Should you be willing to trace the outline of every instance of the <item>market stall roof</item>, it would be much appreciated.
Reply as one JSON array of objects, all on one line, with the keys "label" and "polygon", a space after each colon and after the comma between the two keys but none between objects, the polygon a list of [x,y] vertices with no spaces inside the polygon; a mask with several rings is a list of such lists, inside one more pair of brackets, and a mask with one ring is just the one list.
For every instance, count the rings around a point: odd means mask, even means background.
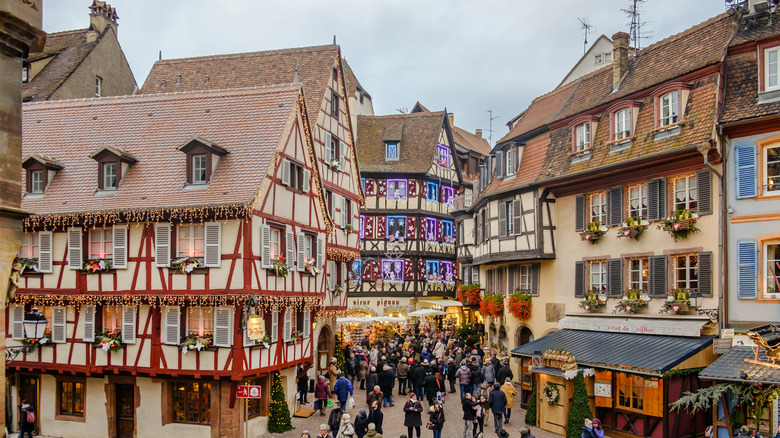
[{"label": "market stall roof", "polygon": [[421,309],[411,312],[410,311],[407,315],[411,317],[429,316],[446,315],[446,312],[438,310],[432,309]]},{"label": "market stall roof", "polygon": [[352,323],[363,324],[367,324],[375,322],[392,322],[390,323],[407,322],[406,318],[401,317],[379,316],[374,317],[341,317],[337,318],[337,324],[345,324]]},{"label": "market stall roof", "polygon": [[563,349],[572,353],[578,365],[585,365],[601,369],[610,369],[659,376],[711,345],[714,336],[704,336],[696,338],[665,336],[563,329],[511,350],[514,357],[530,357],[541,354],[548,349]]},{"label": "market stall roof", "polygon": [[461,302],[453,300],[443,299],[427,299],[418,301],[418,304],[424,304],[439,305],[443,307],[462,307],[463,305]]},{"label": "market stall roof", "polygon": [[631,333],[649,335],[681,336],[698,338],[701,334],[701,329],[710,319],[706,317],[677,318],[672,320],[656,316],[635,316],[627,317],[623,315],[577,316],[568,315],[558,323],[561,329],[587,330],[622,333]]},{"label": "market stall roof", "polygon": [[[744,361],[747,360],[755,360],[755,347],[743,346],[734,346],[726,353],[716,360],[710,365],[699,373],[699,378],[705,380],[726,381],[744,383],[755,383],[780,384],[780,367],[772,366],[768,361],[763,348],[759,353],[758,361],[766,363],[765,365]],[[745,373],[747,378],[740,377],[742,373]]]}]

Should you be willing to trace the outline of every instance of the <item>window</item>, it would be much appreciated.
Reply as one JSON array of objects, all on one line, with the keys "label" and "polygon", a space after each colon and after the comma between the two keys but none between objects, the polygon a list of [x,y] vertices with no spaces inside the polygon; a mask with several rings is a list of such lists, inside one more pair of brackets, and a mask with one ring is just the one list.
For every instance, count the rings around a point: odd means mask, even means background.
[{"label": "window", "polygon": [[631,129],[632,109],[630,108],[624,108],[614,113],[614,140],[620,140],[629,137],[631,134]]},{"label": "window", "polygon": [[[249,419],[261,416],[267,415],[267,397],[265,396],[262,398],[253,398],[247,399],[247,418]],[[262,386],[265,388],[269,387],[267,377],[259,377],[247,380],[242,384],[253,386]]]},{"label": "window", "polygon": [[452,262],[442,261],[440,264],[440,274],[444,282],[445,281],[450,282],[454,281]]},{"label": "window", "polygon": [[326,156],[326,160],[330,159],[326,164],[330,165],[334,160],[340,162],[341,155],[340,154],[340,146],[341,142],[338,138],[331,134],[329,136],[330,140],[326,146],[327,150],[325,152]]},{"label": "window", "polygon": [[25,83],[29,82],[29,66],[25,65],[22,69],[22,82]]},{"label": "window", "polygon": [[204,154],[192,155],[192,165],[193,169],[192,176],[193,184],[203,184],[207,183],[207,156]]},{"label": "window", "polygon": [[764,253],[766,262],[765,265],[766,268],[765,273],[765,290],[767,294],[776,294],[780,293],[780,242],[777,241],[766,243]]},{"label": "window", "polygon": [[481,236],[483,241],[487,241],[489,238],[488,232],[487,213],[487,209],[482,209],[481,214],[481,222],[480,220],[481,228]]},{"label": "window", "polygon": [[600,224],[606,224],[607,220],[607,201],[606,192],[590,194],[590,222],[596,222]]},{"label": "window", "polygon": [[59,401],[58,406],[58,415],[63,415],[83,417],[85,404],[85,382],[81,381],[57,380],[57,396]]},{"label": "window", "polygon": [[618,399],[617,406],[642,411],[644,408],[644,398],[645,378],[641,376],[631,375],[622,373],[618,373]]},{"label": "window", "polygon": [[590,122],[586,122],[575,126],[574,152],[579,152],[590,148],[591,143],[590,134]]},{"label": "window", "polygon": [[387,180],[387,195],[386,195],[388,199],[403,199],[407,198],[407,180]]},{"label": "window", "polygon": [[778,80],[778,52],[780,52],[780,47],[773,47],[764,51],[764,61],[765,91],[769,91],[780,88],[780,83]]},{"label": "window", "polygon": [[340,99],[339,95],[336,91],[332,91],[331,104],[331,116],[337,118],[339,117],[340,103]]},{"label": "window", "polygon": [[443,231],[443,235],[445,242],[452,243],[454,242],[453,235],[453,222],[451,221],[443,221],[441,222]]},{"label": "window", "polygon": [[439,261],[426,261],[426,279],[429,281],[441,281],[442,279],[439,270]]},{"label": "window", "polygon": [[283,255],[284,247],[283,236],[284,234],[282,230],[278,228],[270,227],[270,254],[271,260],[276,260]]},{"label": "window", "polygon": [[188,225],[178,225],[178,232],[177,249],[178,257],[204,257],[205,243],[205,239],[204,224],[190,224]]},{"label": "window", "polygon": [[766,192],[774,192],[774,194],[780,193],[780,182],[778,182],[780,177],[780,146],[773,146],[765,148],[765,161],[766,165],[765,174],[765,183],[764,187]]},{"label": "window", "polygon": [[642,218],[647,218],[648,212],[648,196],[647,183],[629,187],[629,203],[628,216],[635,219]]},{"label": "window", "polygon": [[38,236],[34,233],[24,233],[22,240],[22,244],[19,253],[18,252],[20,258],[33,259],[37,259],[39,255]]},{"label": "window", "polygon": [[662,95],[660,99],[660,126],[666,126],[678,122],[679,118],[679,91],[672,91],[672,92]]},{"label": "window", "polygon": [[122,331],[122,319],[123,311],[122,306],[114,306],[106,305],[102,307],[102,327],[103,331],[108,332]]},{"label": "window", "polygon": [[697,207],[698,192],[697,187],[697,179],[696,175],[688,175],[690,176],[679,177],[674,179],[674,203],[675,211],[690,210],[695,210]]},{"label": "window", "polygon": [[612,54],[611,52],[607,52],[603,54],[605,64],[606,63],[608,63],[612,62]]},{"label": "window", "polygon": [[504,176],[511,176],[515,174],[515,164],[514,155],[515,151],[514,148],[508,148],[504,153],[504,165],[505,169]]},{"label": "window", "polygon": [[95,96],[100,97],[102,96],[102,78],[98,76],[96,76],[95,83]]},{"label": "window", "polygon": [[359,227],[359,236],[361,239],[365,238],[365,219],[364,215],[360,215],[359,222],[360,220]]},{"label": "window", "polygon": [[444,167],[449,167],[450,163],[449,158],[449,149],[445,146],[441,145],[437,145],[437,154],[436,161],[439,166]]},{"label": "window", "polygon": [[455,189],[451,187],[444,187],[442,188],[441,199],[441,203],[442,203],[446,205],[454,205]]},{"label": "window", "polygon": [[634,258],[628,260],[629,279],[628,284],[628,289],[634,290],[647,291],[648,289],[649,267],[649,260],[646,256],[645,258]]},{"label": "window", "polygon": [[89,249],[89,259],[109,259],[113,257],[113,245],[112,228],[97,228],[89,231],[90,244]]},{"label": "window", "polygon": [[196,335],[200,337],[214,333],[214,307],[187,307],[187,332],[189,336]]},{"label": "window", "polygon": [[362,270],[361,268],[362,264],[360,259],[354,260],[350,268],[348,275],[348,279],[349,283],[360,283]]},{"label": "window", "polygon": [[425,218],[425,239],[428,241],[437,241],[437,222],[435,218]]},{"label": "window", "polygon": [[315,254],[315,236],[305,233],[303,235],[303,244],[304,258],[307,260],[314,260]]},{"label": "window", "polygon": [[386,160],[398,160],[399,158],[399,146],[397,142],[389,142],[387,143],[386,144]]},{"label": "window", "polygon": [[438,187],[439,187],[437,183],[427,182],[427,186],[426,199],[433,202],[438,202]]},{"label": "window", "polygon": [[[303,166],[299,163],[290,160],[286,160],[283,164],[289,166],[288,170],[288,174],[289,178],[287,182],[288,187],[300,191],[305,191],[304,176],[304,170]],[[283,178],[284,176],[284,169],[283,171]]]},{"label": "window", "polygon": [[697,254],[673,255],[674,269],[674,289],[681,289],[698,290],[698,258]]},{"label": "window", "polygon": [[102,190],[115,190],[117,187],[117,162],[111,162],[109,163],[103,163],[103,183]]},{"label": "window", "polygon": [[384,281],[395,282],[399,282],[403,281],[403,272],[404,260],[382,260],[382,277]]},{"label": "window", "polygon": [[508,292],[513,293],[518,290],[524,292],[530,293],[532,290],[532,265],[516,265],[514,271],[514,289]]},{"label": "window", "polygon": [[402,216],[387,216],[387,237],[392,240],[397,239],[402,239],[406,237],[406,217]]},{"label": "window", "polygon": [[607,265],[606,261],[592,261],[589,263],[590,271],[590,291],[607,291]]},{"label": "window", "polygon": [[603,62],[603,58],[602,54],[596,54],[595,57],[595,64],[598,65],[602,64]]},{"label": "window", "polygon": [[462,245],[465,243],[464,236],[464,223],[460,221],[457,225],[457,231],[456,236],[458,245]]},{"label": "window", "polygon": [[173,382],[173,421],[180,423],[211,424],[211,420],[210,416],[211,410],[211,403],[210,396],[211,384],[199,382]]},{"label": "window", "polygon": [[35,170],[30,172],[30,176],[31,180],[30,185],[31,188],[30,193],[43,193],[44,187],[44,171],[40,170]]}]

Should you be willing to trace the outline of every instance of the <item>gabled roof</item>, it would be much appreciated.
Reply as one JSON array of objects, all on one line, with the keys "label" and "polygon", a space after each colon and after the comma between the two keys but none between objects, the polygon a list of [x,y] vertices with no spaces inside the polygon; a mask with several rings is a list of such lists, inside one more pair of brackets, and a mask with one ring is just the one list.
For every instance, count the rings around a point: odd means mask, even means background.
[{"label": "gabled roof", "polygon": [[[593,57],[592,52],[599,46],[601,42],[611,45],[614,43],[608,36],[602,34],[599,38],[597,38],[587,51],[583,55],[578,62],[574,64],[574,65],[564,77],[558,87],[560,87],[572,81],[576,80],[578,76],[570,78],[572,74],[579,66],[584,65]],[[604,64],[610,64],[610,62]]]},{"label": "gabled roof", "polygon": [[[765,349],[760,349],[758,360],[766,365],[758,364],[751,362],[745,362],[745,360],[754,360],[756,354],[753,347],[743,346],[734,346],[726,353],[716,360],[710,365],[699,373],[699,377],[704,380],[708,380],[751,383],[780,384],[780,368],[771,366],[765,353]],[[747,375],[747,379],[741,377],[742,372]]]},{"label": "gabled roof", "polygon": [[62,169],[63,165],[53,157],[39,154],[31,154],[24,157],[22,161],[22,166],[26,168],[29,162],[34,161],[38,162],[45,166],[49,168],[58,170]]},{"label": "gabled roof", "polygon": [[326,90],[332,77],[332,69],[341,58],[339,46],[334,45],[317,46],[265,51],[175,59],[165,59],[155,62],[141,89],[139,94],[227,89],[288,84],[294,83],[296,64],[298,67],[298,80],[304,87],[310,125],[315,127],[319,110]]},{"label": "gabled roof", "polygon": [[479,196],[489,196],[499,194],[533,184],[539,178],[547,159],[547,151],[551,137],[547,131],[526,141],[522,147],[520,165],[516,175],[502,178],[494,178],[490,184]]},{"label": "gabled roof", "polygon": [[[430,167],[436,150],[437,143],[443,124],[444,112],[428,112],[424,113],[405,114],[378,116],[358,116],[357,123],[358,140],[356,147],[362,172],[385,172],[426,173]],[[385,161],[385,141],[399,141],[399,159],[394,161]]]},{"label": "gabled roof", "polygon": [[[23,105],[23,155],[38,154],[56,156],[63,166],[43,197],[24,197],[21,207],[38,215],[78,213],[237,204],[251,205],[266,177],[301,92],[300,85],[223,91],[167,94],[31,103]],[[186,175],[185,154],[177,148],[196,134],[231,151],[221,159],[208,185],[194,190],[185,187]],[[106,194],[97,193],[97,165],[89,155],[105,143],[130,154],[138,160],[123,177],[116,193]]]},{"label": "gabled roof", "polygon": [[560,87],[552,91],[533,100],[529,107],[518,116],[519,118],[515,125],[503,138],[498,141],[498,144],[509,141],[543,126],[556,116],[562,109],[576,88],[578,83],[576,81]]},{"label": "gabled roof", "polygon": [[344,72],[344,76],[347,90],[347,96],[354,96],[358,90],[362,93],[366,95],[371,100],[370,92],[369,94],[364,87],[360,83],[351,67],[347,62],[346,58],[342,58],[342,67]]},{"label": "gabled roof", "polygon": [[109,32],[110,26],[94,41],[88,43],[87,38],[88,29],[80,29],[47,34],[45,45],[41,52],[34,52],[29,54],[27,61],[33,62],[47,58],[52,58],[48,63],[30,82],[23,84],[23,99],[37,101],[47,100],[77,68],[99,43],[105,32]]},{"label": "gabled roof", "polygon": [[478,153],[484,156],[490,154],[491,148],[487,140],[470,132],[456,126],[452,127],[454,142],[458,145]]}]

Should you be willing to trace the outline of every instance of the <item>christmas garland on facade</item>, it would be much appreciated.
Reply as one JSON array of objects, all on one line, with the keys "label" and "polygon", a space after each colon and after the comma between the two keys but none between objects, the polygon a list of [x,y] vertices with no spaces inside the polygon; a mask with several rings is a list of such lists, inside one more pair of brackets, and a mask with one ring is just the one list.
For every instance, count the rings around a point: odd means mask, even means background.
[{"label": "christmas garland on facade", "polygon": [[[146,304],[153,308],[159,306],[182,306],[186,305],[203,307],[210,306],[215,307],[235,304],[244,305],[250,299],[251,295],[83,295],[20,294],[16,293],[11,302],[18,304],[30,304],[47,307],[51,306],[80,305],[107,305],[136,306]],[[258,304],[268,308],[290,307],[305,308],[303,307],[320,308],[324,303],[324,299],[319,296],[285,296],[259,295],[254,297]]]}]

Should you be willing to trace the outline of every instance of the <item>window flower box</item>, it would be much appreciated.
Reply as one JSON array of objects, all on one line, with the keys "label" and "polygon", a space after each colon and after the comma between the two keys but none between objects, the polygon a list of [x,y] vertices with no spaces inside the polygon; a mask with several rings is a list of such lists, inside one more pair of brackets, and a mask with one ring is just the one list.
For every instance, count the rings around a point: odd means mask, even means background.
[{"label": "window flower box", "polygon": [[276,276],[280,276],[283,277],[287,276],[289,272],[289,267],[285,264],[286,260],[284,256],[280,255],[277,259],[273,261],[272,269]]},{"label": "window flower box", "polygon": [[303,335],[301,331],[297,330],[292,330],[291,335],[291,342],[294,343],[302,344],[303,340]]},{"label": "window flower box", "polygon": [[262,339],[254,340],[254,347],[265,348],[270,348],[271,339],[269,334],[266,333],[263,337]]},{"label": "window flower box", "polygon": [[603,237],[607,230],[608,229],[597,221],[590,223],[584,231],[580,232],[581,240],[590,242],[591,244],[595,244]]},{"label": "window flower box", "polygon": [[178,346],[182,349],[182,353],[186,355],[189,350],[195,350],[200,351],[207,350],[213,346],[213,334],[207,334],[202,337],[198,335],[193,334],[185,338],[184,342],[183,342]]},{"label": "window flower box", "polygon": [[700,231],[696,226],[698,215],[688,210],[675,211],[674,215],[668,217],[659,224],[658,228],[670,233],[676,243],[681,239],[686,239],[689,235]]},{"label": "window flower box", "polygon": [[647,294],[644,294],[637,290],[627,290],[622,299],[618,301],[616,306],[612,313],[617,313],[618,311],[630,314],[635,314],[639,310],[648,307],[650,298]]},{"label": "window flower box", "polygon": [[116,352],[122,350],[122,334],[121,330],[114,330],[116,331],[100,332],[96,333],[95,337],[97,346],[107,352]]},{"label": "window flower box", "polygon": [[489,316],[498,318],[504,316],[504,308],[503,295],[486,293],[480,305],[480,310],[481,314],[485,316]]},{"label": "window flower box", "polygon": [[83,265],[83,270],[89,273],[99,273],[107,271],[111,269],[111,259],[88,259]]},{"label": "window flower box", "polygon": [[172,261],[170,266],[175,269],[179,269],[182,273],[189,274],[193,272],[193,270],[203,267],[204,263],[203,258],[195,257],[184,257]]},{"label": "window flower box", "polygon": [[352,233],[354,229],[352,225],[350,224],[346,224],[343,228],[344,232],[347,234],[348,234]]},{"label": "window flower box", "polygon": [[631,239],[638,240],[641,235],[647,227],[648,223],[646,220],[642,220],[638,218],[629,218],[622,225],[618,230],[617,238],[622,238],[626,237]]},{"label": "window flower box", "polygon": [[531,318],[532,303],[531,294],[524,292],[518,292],[510,295],[508,303],[508,309],[510,314],[521,320],[526,320]]},{"label": "window flower box", "polygon": [[30,346],[32,351],[29,352],[32,353],[37,347],[47,345],[53,345],[52,340],[51,334],[51,330],[46,329],[43,336],[41,339],[30,339],[26,337],[20,341],[22,345],[26,346]]},{"label": "window flower box", "polygon": [[341,285],[336,285],[332,292],[334,296],[338,297],[339,296],[340,296],[343,291],[343,289]]},{"label": "window flower box", "polygon": [[329,164],[330,169],[334,171],[339,171],[341,168],[341,164],[339,160],[337,159],[332,159]]},{"label": "window flower box", "polygon": [[405,241],[404,237],[400,236],[396,238],[394,235],[390,235],[388,238],[388,242],[391,243],[397,244],[401,244],[405,243]]},{"label": "window flower box", "polygon": [[665,314],[671,312],[678,314],[685,314],[692,308],[690,300],[690,291],[686,289],[677,289],[670,293],[659,312]]},{"label": "window flower box", "polygon": [[311,276],[315,276],[315,277],[321,273],[321,269],[317,268],[315,265],[315,259],[313,258],[309,260],[304,259],[304,270],[310,274]]},{"label": "window flower box", "polygon": [[458,291],[457,299],[467,305],[474,306],[478,306],[481,304],[482,298],[480,294],[480,285],[475,283],[470,285],[461,285]]},{"label": "window flower box", "polygon": [[604,307],[607,300],[607,296],[603,294],[599,294],[595,291],[591,291],[586,293],[583,300],[579,302],[579,307],[587,311],[592,312],[596,312],[601,311]]},{"label": "window flower box", "polygon": [[33,258],[26,258],[16,257],[13,262],[14,268],[22,274],[27,270],[35,272],[39,272],[38,267],[38,260]]}]

